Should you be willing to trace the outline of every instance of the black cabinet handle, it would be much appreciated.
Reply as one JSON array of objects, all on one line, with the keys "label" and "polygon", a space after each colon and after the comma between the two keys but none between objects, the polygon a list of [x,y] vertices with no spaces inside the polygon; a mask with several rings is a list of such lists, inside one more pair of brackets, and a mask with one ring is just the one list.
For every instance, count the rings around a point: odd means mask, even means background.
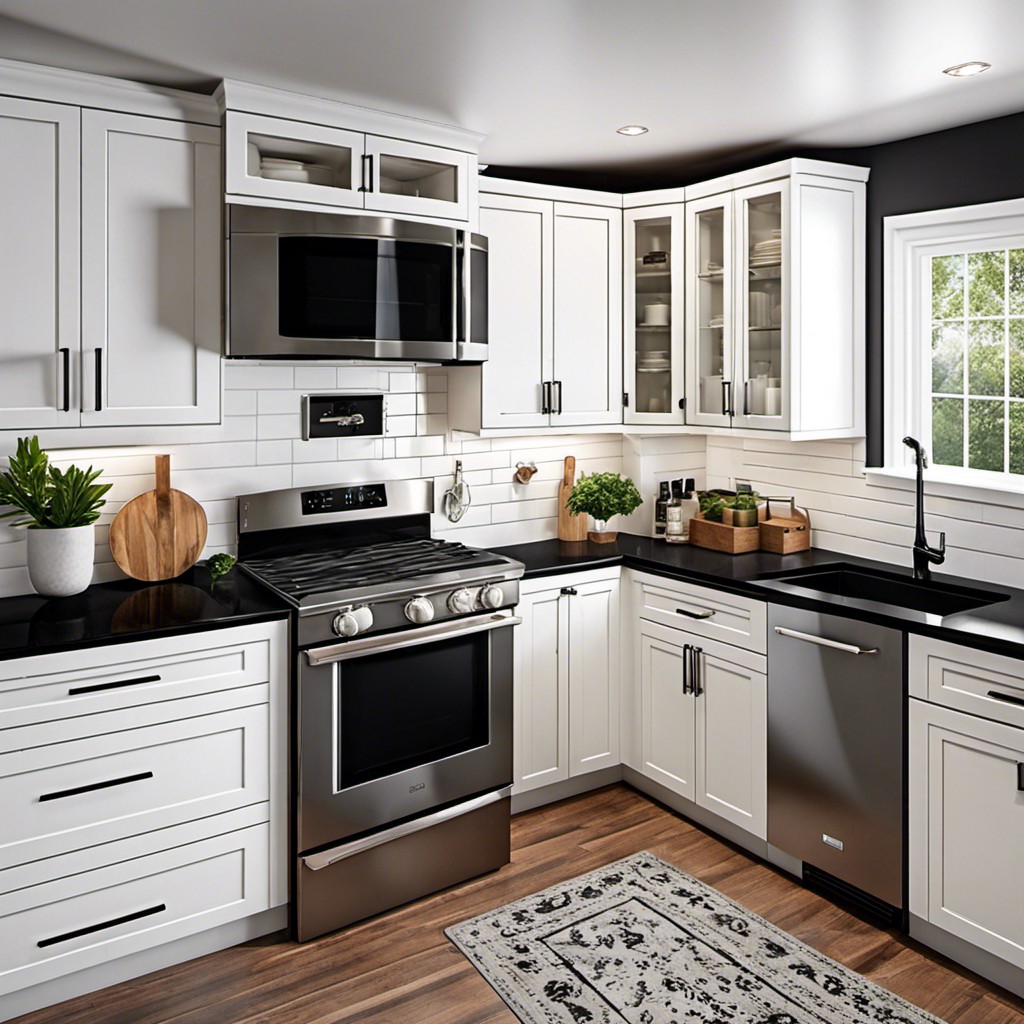
[{"label": "black cabinet handle", "polygon": [[96,412],[102,411],[102,348],[97,347],[95,350],[95,387],[94,406]]},{"label": "black cabinet handle", "polygon": [[115,779],[88,784],[64,790],[39,795],[39,802],[45,802],[64,798],[153,778],[154,774],[151,770]]},{"label": "black cabinet handle", "polygon": [[691,676],[692,680],[691,685],[695,697],[701,696],[704,691],[702,684],[701,674],[702,668],[700,656],[703,652],[701,647],[691,646],[690,652],[691,660]]},{"label": "black cabinet handle", "polygon": [[999,691],[990,690],[987,695],[992,698],[1011,704],[1024,707],[1024,698],[998,692]]},{"label": "black cabinet handle", "polygon": [[70,349],[65,347],[58,349],[61,355],[62,365],[62,382],[63,398],[61,408],[62,412],[70,412]]},{"label": "black cabinet handle", "polygon": [[686,643],[683,647],[682,672],[683,685],[682,690],[683,696],[692,692],[691,686],[690,657],[691,645]]},{"label": "black cabinet handle", "polygon": [[43,948],[133,921],[157,914],[166,910],[166,903],[157,905],[97,924],[87,926],[41,940],[36,943],[39,948]]},{"label": "black cabinet handle", "polygon": [[552,384],[549,380],[542,383],[542,408],[541,412],[546,415],[553,413],[552,404]]},{"label": "black cabinet handle", "polygon": [[1017,770],[1017,792],[1024,792],[1024,762],[1017,762],[1016,766]]},{"label": "black cabinet handle", "polygon": [[576,596],[578,592],[575,588],[569,587],[564,587],[559,591],[563,595],[572,596]]},{"label": "black cabinet handle", "polygon": [[363,154],[361,158],[361,165],[362,181],[358,191],[365,193],[373,191],[373,154]]},{"label": "black cabinet handle", "polygon": [[750,416],[749,403],[749,394],[750,382],[748,380],[744,382],[744,416]]},{"label": "black cabinet handle", "polygon": [[676,613],[693,619],[702,620],[708,619],[712,617],[716,614],[715,610],[704,609],[699,612],[694,612],[681,608],[677,608]]},{"label": "black cabinet handle", "polygon": [[159,674],[145,676],[84,686],[69,688],[68,695],[76,695],[132,686],[162,680]]}]

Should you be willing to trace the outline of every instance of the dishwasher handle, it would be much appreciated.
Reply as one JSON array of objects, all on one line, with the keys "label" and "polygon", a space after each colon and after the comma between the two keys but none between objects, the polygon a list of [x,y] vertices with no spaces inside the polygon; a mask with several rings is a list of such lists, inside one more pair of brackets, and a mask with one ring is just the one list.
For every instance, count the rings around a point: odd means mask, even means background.
[{"label": "dishwasher handle", "polygon": [[775,632],[780,635],[855,655],[875,655],[879,654],[879,648],[863,648],[853,644],[848,644],[828,638],[806,633],[780,626],[774,626]]}]

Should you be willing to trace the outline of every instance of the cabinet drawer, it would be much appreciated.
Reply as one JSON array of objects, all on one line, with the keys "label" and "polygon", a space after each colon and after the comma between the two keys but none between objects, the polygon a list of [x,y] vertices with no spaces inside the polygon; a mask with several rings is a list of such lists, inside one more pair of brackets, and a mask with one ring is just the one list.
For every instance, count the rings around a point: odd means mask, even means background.
[{"label": "cabinet drawer", "polygon": [[269,825],[259,825],[221,836],[19,890],[0,897],[0,989],[16,990],[260,912],[269,907]]},{"label": "cabinet drawer", "polygon": [[1024,727],[1024,661],[911,634],[909,641],[909,688],[911,696],[1013,725]]},{"label": "cabinet drawer", "polygon": [[698,585],[637,573],[636,578],[640,588],[640,617],[660,624],[683,629],[698,636],[717,640],[762,654],[767,651],[766,602],[756,600]]},{"label": "cabinet drawer", "polygon": [[166,701],[265,682],[270,678],[271,643],[286,641],[286,622],[242,627],[0,662],[0,729]]},{"label": "cabinet drawer", "polygon": [[20,750],[19,736],[33,729],[15,730],[7,734],[15,750],[0,755],[0,806],[5,807],[6,823],[0,848],[0,869],[204,817],[269,800],[269,705],[264,703],[157,725]]}]

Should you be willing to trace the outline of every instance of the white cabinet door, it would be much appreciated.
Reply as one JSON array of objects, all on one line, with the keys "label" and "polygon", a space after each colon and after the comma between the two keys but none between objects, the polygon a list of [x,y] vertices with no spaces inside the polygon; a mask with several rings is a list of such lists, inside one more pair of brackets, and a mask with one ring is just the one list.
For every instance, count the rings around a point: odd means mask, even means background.
[{"label": "white cabinet door", "polygon": [[87,109],[82,116],[82,273],[83,425],[156,425],[218,422],[220,418],[221,293],[221,256],[220,133],[211,127]]},{"label": "white cabinet door", "polygon": [[616,578],[568,586],[573,593],[568,595],[569,625],[569,667],[570,775],[577,775],[619,764],[619,582]]},{"label": "white cabinet door", "polygon": [[766,838],[767,765],[766,756],[766,674],[751,666],[765,660],[759,656],[694,638],[698,647],[698,677],[696,759],[696,801],[702,806],[760,838]]},{"label": "white cabinet door", "polygon": [[3,311],[3,326],[0,330],[0,429],[31,430],[79,424],[79,399],[76,385],[79,351],[79,110],[73,107],[0,97],[0,187],[0,307]]},{"label": "white cabinet door", "polygon": [[1024,731],[911,699],[910,704],[910,912],[1020,968],[1024,968],[1024,888],[1020,885],[1021,855],[1024,844]]},{"label": "white cabinet door", "polygon": [[671,630],[644,623],[640,635],[641,757],[643,774],[683,797],[694,800],[696,796],[695,775],[695,712],[693,695],[684,692],[684,670],[687,653],[681,639],[676,639]]},{"label": "white cabinet door", "polygon": [[466,221],[470,211],[470,156],[466,153],[369,134],[366,138],[366,157],[372,179],[365,197],[365,209]]},{"label": "white cabinet door", "polygon": [[621,319],[622,275],[621,210],[570,203],[554,204],[553,325],[553,423],[560,425],[591,425],[622,422],[622,344]]},{"label": "white cabinet door", "polygon": [[567,676],[568,652],[568,617],[563,610],[561,588],[557,586],[534,593],[523,593],[517,610],[523,621],[515,630],[514,695],[514,792],[520,793],[566,779],[569,775],[569,716]]},{"label": "white cabinet door", "polygon": [[552,325],[553,295],[551,285],[553,245],[553,203],[546,201],[494,195],[484,196],[480,213],[481,231],[489,239],[489,279],[488,312],[490,328],[489,360],[482,366],[482,427],[534,427],[547,425],[549,418],[545,408],[544,383],[552,378]]}]

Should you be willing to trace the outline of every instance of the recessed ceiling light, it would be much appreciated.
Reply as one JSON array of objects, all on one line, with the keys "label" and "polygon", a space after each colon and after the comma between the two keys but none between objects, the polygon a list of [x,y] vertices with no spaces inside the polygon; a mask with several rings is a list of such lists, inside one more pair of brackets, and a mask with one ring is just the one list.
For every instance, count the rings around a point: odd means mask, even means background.
[{"label": "recessed ceiling light", "polygon": [[979,74],[992,67],[989,63],[982,61],[971,61],[945,68],[942,73],[954,77],[969,77]]},{"label": "recessed ceiling light", "polygon": [[647,133],[649,129],[647,127],[639,125],[626,125],[616,129],[617,133],[627,136],[638,136]]}]

